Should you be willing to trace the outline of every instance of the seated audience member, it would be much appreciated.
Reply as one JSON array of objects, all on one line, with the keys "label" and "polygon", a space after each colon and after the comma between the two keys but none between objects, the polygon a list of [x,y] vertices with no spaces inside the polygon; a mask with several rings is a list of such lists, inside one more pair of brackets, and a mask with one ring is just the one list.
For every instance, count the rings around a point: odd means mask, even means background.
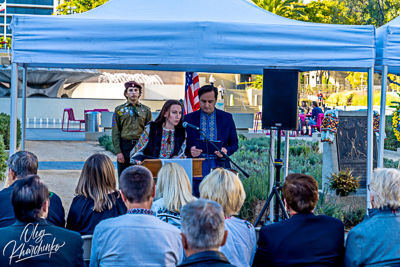
[{"label": "seated audience member", "polygon": [[30,175],[25,178],[19,179],[13,183],[11,198],[12,206],[17,220],[13,225],[0,229],[0,246],[1,250],[0,257],[0,266],[61,266],[67,266],[71,267],[80,266],[85,266],[83,258],[83,240],[79,234],[62,228],[49,225],[45,218],[48,216],[51,194],[46,185],[41,181],[37,175]]},{"label": "seated audience member", "polygon": [[155,199],[158,199],[153,202],[152,209],[156,216],[162,220],[180,228],[180,209],[188,203],[195,200],[193,196],[189,179],[183,167],[176,163],[168,163],[161,168],[157,176],[157,183]]},{"label": "seated audience member", "polygon": [[122,172],[120,179],[120,190],[123,201],[128,209],[127,214],[114,218],[107,219],[100,222],[96,227],[93,236],[90,266],[160,266],[175,266],[181,262],[183,257],[183,249],[179,229],[155,217],[152,210],[150,209],[155,195],[155,186],[151,172],[143,166],[130,166]]},{"label": "seated audience member", "polygon": [[[14,182],[28,175],[37,174],[38,166],[38,159],[33,153],[25,151],[19,151],[11,156],[8,160],[7,164],[8,166],[7,179],[6,183],[10,186],[0,191],[0,203],[1,207],[0,212],[0,228],[12,225],[16,220],[10,198],[13,188]],[[65,212],[61,200],[57,194],[52,193],[51,203],[47,220],[49,224],[62,227],[65,227]]]},{"label": "seated audience member", "polygon": [[308,114],[309,112],[309,107],[307,105],[306,101],[301,101],[301,106],[299,108],[302,114],[303,113]]},{"label": "seated audience member", "polygon": [[218,251],[220,247],[225,245],[228,233],[224,228],[224,213],[221,205],[211,200],[199,199],[188,204],[183,207],[181,212],[182,224],[181,232],[183,248],[185,249],[186,257],[180,266],[186,266],[199,267],[208,266],[206,267],[232,266],[222,252]]},{"label": "seated audience member", "polygon": [[341,221],[332,217],[323,215],[315,216],[313,211],[319,199],[318,188],[318,184],[315,179],[311,176],[303,174],[290,174],[286,178],[283,188],[283,193],[286,209],[290,213],[291,218],[261,228],[259,235],[258,245],[253,264],[253,266],[341,266],[344,250],[344,226]]},{"label": "seated audience member", "polygon": [[377,209],[375,213],[370,213],[370,218],[359,224],[350,231],[347,238],[344,266],[400,266],[400,251],[399,247],[400,233],[400,174],[399,170],[393,169],[378,169],[373,172],[369,187],[372,207]]},{"label": "seated audience member", "polygon": [[227,258],[232,265],[237,266],[251,266],[256,248],[256,236],[254,227],[248,222],[237,218],[233,216],[238,214],[244,202],[246,195],[242,183],[236,174],[228,170],[217,168],[212,171],[208,176],[206,176],[200,185],[200,197],[213,200],[220,204],[223,208],[225,219],[225,229],[229,232],[226,244],[220,250]]},{"label": "seated audience member", "polygon": [[82,235],[92,235],[97,224],[104,219],[115,217],[126,213],[127,209],[116,187],[117,181],[115,172],[115,168],[109,157],[103,154],[94,154],[87,159],[82,170],[75,192],[77,195],[73,200],[68,215],[66,228],[78,232]]},{"label": "seated audience member", "polygon": [[319,107],[316,101],[312,101],[311,108],[312,106],[311,118],[307,121],[309,126],[314,125],[318,124],[317,123],[318,114],[323,113],[322,109]]}]

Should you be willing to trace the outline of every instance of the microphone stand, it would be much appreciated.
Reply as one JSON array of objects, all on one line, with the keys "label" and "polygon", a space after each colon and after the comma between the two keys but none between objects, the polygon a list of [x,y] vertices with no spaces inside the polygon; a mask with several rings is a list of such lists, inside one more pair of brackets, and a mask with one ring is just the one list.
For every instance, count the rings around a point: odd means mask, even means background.
[{"label": "microphone stand", "polygon": [[249,178],[250,175],[240,167],[227,155],[218,148],[213,142],[208,139],[200,129],[196,129],[203,138],[206,141],[212,145],[215,149],[221,153],[224,158],[230,162],[237,168],[241,171],[246,178]]}]

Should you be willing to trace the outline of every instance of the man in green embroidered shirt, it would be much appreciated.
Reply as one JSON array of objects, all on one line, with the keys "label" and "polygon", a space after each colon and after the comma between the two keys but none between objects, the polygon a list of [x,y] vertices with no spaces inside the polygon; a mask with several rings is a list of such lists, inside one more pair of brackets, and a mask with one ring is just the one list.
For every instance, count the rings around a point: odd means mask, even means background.
[{"label": "man in green embroidered shirt", "polygon": [[139,98],[142,92],[142,86],[134,81],[125,83],[125,88],[124,95],[128,101],[122,105],[117,106],[113,115],[112,126],[112,140],[117,157],[118,177],[119,177],[124,169],[130,166],[130,151],[133,149],[141,135],[147,123],[153,120],[150,108],[144,105],[139,103]]}]

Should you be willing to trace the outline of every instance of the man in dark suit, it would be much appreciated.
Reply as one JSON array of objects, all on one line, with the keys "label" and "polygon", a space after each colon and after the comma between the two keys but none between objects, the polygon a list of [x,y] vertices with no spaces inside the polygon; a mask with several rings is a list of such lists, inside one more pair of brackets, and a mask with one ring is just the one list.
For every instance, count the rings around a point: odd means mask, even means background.
[{"label": "man in dark suit", "polygon": [[316,216],[313,212],[319,198],[318,189],[318,184],[315,179],[311,176],[303,174],[290,174],[287,177],[283,186],[283,193],[286,207],[291,216],[290,219],[282,221],[261,228],[259,235],[258,246],[252,266],[341,266],[344,252],[344,226],[341,221],[332,217],[320,215]]},{"label": "man in dark suit", "polygon": [[49,211],[49,208],[51,195],[47,187],[40,179],[37,175],[31,175],[24,178],[20,179],[13,183],[11,198],[12,204],[17,221],[13,225],[0,229],[0,267],[5,266],[69,266],[73,267],[78,266],[85,266],[83,259],[83,241],[79,233],[67,230],[62,228],[49,225],[45,219]]},{"label": "man in dark suit", "polygon": [[[199,89],[198,94],[200,106],[200,110],[191,113],[184,116],[184,121],[200,128],[203,133],[212,141],[220,141],[222,149],[221,150],[229,156],[233,154],[238,148],[238,139],[235,124],[231,114],[215,108],[218,95],[218,91],[216,87],[209,85],[205,85]],[[224,167],[229,168],[230,166],[229,162],[226,163],[220,152],[211,153],[207,154],[207,151],[203,151],[196,147],[196,141],[202,138],[198,132],[195,129],[187,128],[187,142],[186,155],[190,158],[196,158],[198,157],[207,159],[203,163],[203,176],[207,175],[212,167]],[[193,178],[193,193],[195,196],[199,196],[198,187],[202,180],[202,178]]]},{"label": "man in dark suit", "polygon": [[[2,208],[0,210],[0,228],[12,225],[16,220],[10,198],[13,188],[14,182],[28,175],[37,174],[38,166],[38,159],[33,153],[26,151],[19,151],[11,156],[7,162],[8,168],[6,183],[6,187],[0,191],[0,204]],[[65,214],[61,199],[54,193],[52,193],[51,203],[49,213],[47,219],[48,223],[56,226],[65,227]]]}]

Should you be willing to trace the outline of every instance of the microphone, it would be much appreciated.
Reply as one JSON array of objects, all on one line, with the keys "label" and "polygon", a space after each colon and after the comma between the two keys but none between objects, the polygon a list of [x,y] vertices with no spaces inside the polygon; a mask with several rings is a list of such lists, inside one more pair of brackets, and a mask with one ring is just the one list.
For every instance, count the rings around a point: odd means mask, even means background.
[{"label": "microphone", "polygon": [[200,128],[191,124],[187,123],[188,122],[183,122],[182,126],[185,128],[190,128],[194,129],[198,131],[200,131]]}]

